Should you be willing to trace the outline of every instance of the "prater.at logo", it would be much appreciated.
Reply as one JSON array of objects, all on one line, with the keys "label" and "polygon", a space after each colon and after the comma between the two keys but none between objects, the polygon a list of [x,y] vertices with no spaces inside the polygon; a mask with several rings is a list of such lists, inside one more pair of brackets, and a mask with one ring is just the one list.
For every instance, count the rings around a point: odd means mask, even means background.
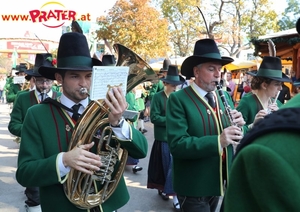
[{"label": "prater.at logo", "polygon": [[86,21],[90,21],[90,14],[87,13],[86,15],[81,15],[81,17],[76,19],[77,14],[76,11],[66,9],[64,5],[62,3],[58,2],[48,2],[44,4],[43,4],[40,9],[37,9],[29,11],[30,18],[33,23],[39,22],[43,24],[44,26],[52,28],[56,28],[61,26],[64,25],[65,21],[80,20]]}]

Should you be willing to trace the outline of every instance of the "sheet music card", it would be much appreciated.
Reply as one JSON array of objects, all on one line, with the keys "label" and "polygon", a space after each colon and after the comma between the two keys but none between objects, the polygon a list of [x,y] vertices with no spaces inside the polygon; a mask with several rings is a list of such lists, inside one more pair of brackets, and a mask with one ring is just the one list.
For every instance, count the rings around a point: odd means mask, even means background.
[{"label": "sheet music card", "polygon": [[141,98],[142,96],[142,90],[140,89],[136,89],[135,92],[135,99]]},{"label": "sheet music card", "polygon": [[119,66],[93,66],[91,90],[90,99],[93,100],[105,99],[109,87],[117,86],[121,86],[124,96],[126,95],[127,89],[127,81],[129,69],[129,67]]},{"label": "sheet music card", "polygon": [[25,83],[25,76],[14,76],[13,79],[13,83],[16,84],[20,84]]}]

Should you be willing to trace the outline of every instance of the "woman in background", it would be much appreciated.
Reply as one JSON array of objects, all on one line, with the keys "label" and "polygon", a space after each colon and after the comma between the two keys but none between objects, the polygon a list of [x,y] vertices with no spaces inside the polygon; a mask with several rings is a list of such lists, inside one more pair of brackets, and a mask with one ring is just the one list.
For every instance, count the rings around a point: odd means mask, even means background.
[{"label": "woman in background", "polygon": [[173,189],[172,182],[172,158],[167,141],[166,124],[166,107],[168,98],[171,93],[176,91],[176,87],[181,84],[185,82],[185,79],[178,74],[178,70],[177,66],[170,65],[167,73],[166,77],[161,79],[164,85],[164,90],[154,94],[152,101],[151,100],[150,115],[151,121],[154,125],[154,136],[155,140],[153,144],[149,161],[148,174],[147,188],[153,189],[157,189],[159,195],[161,195],[164,200],[168,200],[169,196],[173,196],[173,204],[174,208],[179,210],[180,208],[178,200],[176,194]]},{"label": "woman in background", "polygon": [[259,120],[265,117],[265,116],[273,111],[276,111],[282,104],[277,99],[279,93],[282,89],[282,82],[286,82],[291,80],[287,76],[282,73],[281,64],[281,60],[276,57],[265,56],[257,73],[251,73],[253,76],[251,83],[251,88],[256,92],[245,96],[242,98],[237,107],[237,110],[241,112],[248,128],[251,129],[253,125]]}]

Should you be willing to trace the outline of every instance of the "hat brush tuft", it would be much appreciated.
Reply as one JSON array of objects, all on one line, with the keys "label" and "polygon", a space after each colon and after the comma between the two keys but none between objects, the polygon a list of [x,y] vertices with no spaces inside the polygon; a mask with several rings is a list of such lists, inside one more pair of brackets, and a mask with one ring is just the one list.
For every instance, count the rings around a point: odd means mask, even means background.
[{"label": "hat brush tuft", "polygon": [[276,57],[276,49],[275,45],[271,39],[270,39],[266,42],[268,42],[269,56]]}]

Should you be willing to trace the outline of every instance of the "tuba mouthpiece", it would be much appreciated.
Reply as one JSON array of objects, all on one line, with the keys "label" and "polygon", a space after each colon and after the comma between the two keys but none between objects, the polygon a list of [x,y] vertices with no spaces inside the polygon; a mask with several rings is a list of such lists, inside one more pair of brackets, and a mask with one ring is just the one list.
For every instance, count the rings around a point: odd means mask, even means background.
[{"label": "tuba mouthpiece", "polygon": [[87,88],[80,88],[80,93],[83,94],[89,95]]}]

